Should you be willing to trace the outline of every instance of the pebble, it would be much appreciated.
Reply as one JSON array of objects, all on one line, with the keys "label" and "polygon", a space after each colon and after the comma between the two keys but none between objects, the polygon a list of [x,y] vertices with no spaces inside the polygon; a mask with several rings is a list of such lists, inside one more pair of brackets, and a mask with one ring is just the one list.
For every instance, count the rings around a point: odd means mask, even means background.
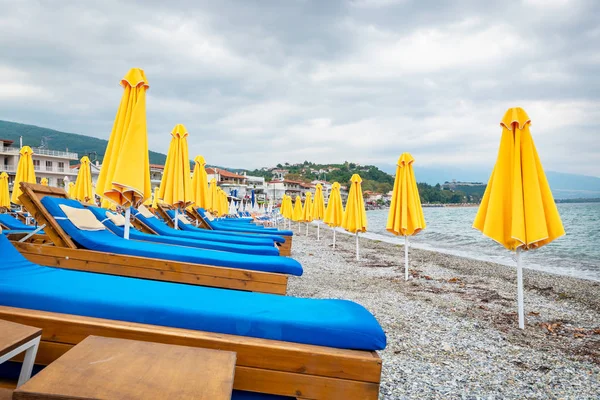
[{"label": "pebble", "polygon": [[[304,234],[294,236],[292,256],[302,263],[305,271],[303,276],[290,278],[288,296],[349,299],[363,305],[374,314],[386,332],[388,343],[387,348],[379,353],[383,361],[379,399],[600,399],[600,334],[587,334],[600,327],[600,283],[525,270],[525,298],[526,312],[536,312],[528,317],[525,331],[518,330],[516,315],[516,286],[513,268],[424,250],[410,249],[410,269],[412,276],[408,282],[404,281],[403,247],[360,238],[361,260],[355,261],[354,237],[338,233],[335,251],[331,247],[331,233],[326,229],[321,229],[321,241],[316,241],[316,228],[311,226],[308,238]],[[567,330],[554,336],[543,324],[560,323]],[[574,339],[574,329],[583,329],[586,333],[584,338]]]}]

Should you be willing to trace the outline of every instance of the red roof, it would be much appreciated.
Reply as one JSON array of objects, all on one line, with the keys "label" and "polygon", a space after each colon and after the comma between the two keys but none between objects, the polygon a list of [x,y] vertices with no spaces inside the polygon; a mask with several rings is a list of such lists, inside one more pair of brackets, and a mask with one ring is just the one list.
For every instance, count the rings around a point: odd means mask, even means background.
[{"label": "red roof", "polygon": [[247,179],[246,176],[239,175],[231,172],[224,169],[218,169],[212,168],[208,167],[210,168],[206,168],[206,173],[209,174],[216,175],[217,173],[223,177],[229,178],[242,179]]},{"label": "red roof", "polygon": [[150,164],[150,168],[159,169],[163,169],[164,171],[164,165],[154,164]]}]

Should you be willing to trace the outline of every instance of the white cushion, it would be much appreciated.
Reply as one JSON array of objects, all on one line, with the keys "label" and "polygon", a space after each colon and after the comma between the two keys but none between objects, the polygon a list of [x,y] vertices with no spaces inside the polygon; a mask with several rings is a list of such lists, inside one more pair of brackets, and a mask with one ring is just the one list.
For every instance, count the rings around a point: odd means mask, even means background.
[{"label": "white cushion", "polygon": [[155,216],[143,205],[140,205],[138,208],[139,213],[146,218],[151,218]]},{"label": "white cushion", "polygon": [[90,210],[84,209],[75,208],[60,204],[59,206],[66,216],[77,228],[81,230],[92,231],[98,231],[106,229],[104,225],[98,220]]},{"label": "white cushion", "polygon": [[180,214],[177,215],[179,222],[183,223],[187,225],[191,224],[191,223],[184,215]]},{"label": "white cushion", "polygon": [[124,217],[120,214],[113,213],[107,211],[106,213],[106,217],[117,226],[124,226],[126,221]]}]

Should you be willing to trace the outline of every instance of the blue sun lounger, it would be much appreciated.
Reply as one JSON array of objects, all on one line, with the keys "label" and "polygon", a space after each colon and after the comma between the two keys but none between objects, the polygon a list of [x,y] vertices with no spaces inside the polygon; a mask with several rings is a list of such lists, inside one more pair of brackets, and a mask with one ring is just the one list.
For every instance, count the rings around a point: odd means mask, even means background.
[{"label": "blue sun lounger", "polygon": [[362,306],[351,301],[341,300],[296,298],[187,285],[59,269],[37,265],[25,259],[4,236],[0,235],[0,252],[4,261],[0,264],[0,306],[4,306],[146,324],[304,344],[370,351],[382,350],[386,345],[385,334],[374,316]]},{"label": "blue sun lounger", "polygon": [[75,208],[84,208],[79,202],[69,199],[46,196],[41,200],[42,204],[53,217],[64,231],[80,246],[89,250],[135,256],[208,265],[294,275],[298,276],[302,275],[302,268],[298,261],[289,258],[257,255],[251,255],[192,248],[185,248],[163,244],[142,242],[134,240],[126,240],[106,230],[96,231],[87,231],[78,229],[66,216],[59,206],[61,204]]},{"label": "blue sun lounger", "polygon": [[249,233],[265,235],[272,235],[293,236],[293,231],[287,230],[280,230],[276,228],[266,227],[261,226],[257,225],[245,226],[229,226],[233,224],[228,224],[222,223],[218,221],[210,221],[207,217],[204,210],[200,208],[197,209],[199,213],[205,221],[213,230],[218,231],[234,232],[243,233]]},{"label": "blue sun lounger", "polygon": [[[181,246],[236,253],[262,255],[278,256],[279,252],[277,248],[272,245],[260,246],[234,244],[205,240],[199,240],[166,236],[154,235],[141,232],[130,226],[130,239],[140,241],[158,243]],[[113,233],[122,238],[124,237],[124,227],[117,225],[108,218],[106,214],[112,212],[103,208],[88,206],[87,208]]]},{"label": "blue sun lounger", "polygon": [[9,230],[22,231],[32,231],[36,229],[36,227],[31,225],[27,225],[23,223],[19,220],[8,214],[0,214],[0,225]]},{"label": "blue sun lounger", "polygon": [[[159,235],[164,236],[169,236],[187,239],[204,240],[218,241],[222,242],[249,245],[258,245],[260,246],[273,245],[274,241],[271,237],[259,237],[248,235],[239,235],[216,232],[200,229],[190,230],[174,229],[170,227],[156,217],[146,217],[138,211],[134,211],[134,217],[147,227],[151,229]],[[279,236],[278,241],[282,241],[285,239]],[[178,225],[183,228],[184,224]]]}]

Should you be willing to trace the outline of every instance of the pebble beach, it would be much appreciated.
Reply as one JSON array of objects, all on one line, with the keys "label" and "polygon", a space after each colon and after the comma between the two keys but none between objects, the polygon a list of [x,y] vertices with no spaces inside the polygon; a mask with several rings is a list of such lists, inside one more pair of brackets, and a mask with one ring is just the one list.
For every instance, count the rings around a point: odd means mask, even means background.
[{"label": "pebble beach", "polygon": [[518,330],[516,295],[516,271],[512,267],[425,250],[410,249],[410,280],[404,281],[404,246],[360,238],[360,260],[356,262],[354,236],[338,233],[335,251],[331,248],[332,234],[329,228],[321,228],[321,240],[317,242],[317,226],[310,226],[308,238],[293,225],[295,233],[292,256],[301,262],[305,271],[303,276],[290,278],[288,295],[318,298],[338,298],[351,300],[363,305],[376,316],[386,333],[388,342],[387,348],[379,354],[384,362],[379,399],[600,399],[600,282],[567,277],[529,270],[524,272],[526,329]]}]

